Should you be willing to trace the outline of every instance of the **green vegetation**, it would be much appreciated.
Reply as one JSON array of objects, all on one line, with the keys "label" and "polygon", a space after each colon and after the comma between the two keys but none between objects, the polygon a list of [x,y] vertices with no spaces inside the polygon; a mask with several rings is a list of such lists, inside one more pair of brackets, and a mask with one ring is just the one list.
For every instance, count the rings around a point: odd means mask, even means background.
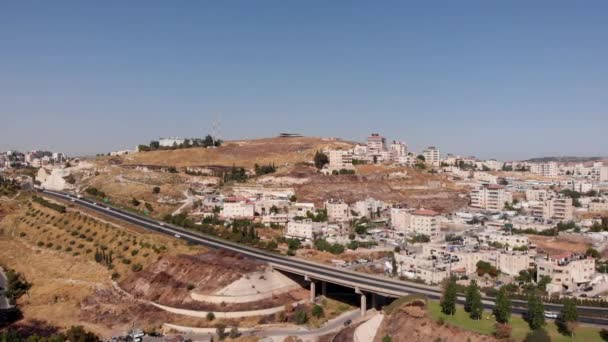
[{"label": "green vegetation", "polygon": [[212,312],[208,312],[206,316],[207,321],[213,321],[215,318],[215,314]]},{"label": "green vegetation", "polygon": [[257,176],[259,176],[267,174],[276,172],[276,167],[273,162],[273,164],[271,164],[260,166],[256,163],[254,166],[254,169]]},{"label": "green vegetation", "polygon": [[316,211],[316,214],[311,213],[313,212],[307,211],[306,216],[307,214],[307,218],[311,219],[314,222],[326,222],[328,219],[327,209],[320,209]]},{"label": "green vegetation", "polygon": [[322,306],[318,305],[314,305],[311,312],[312,316],[316,318],[320,318],[324,316],[324,311]]},{"label": "green vegetation", "polygon": [[430,242],[430,237],[427,235],[422,234],[418,234],[409,240],[410,243],[426,243]]},{"label": "green vegetation", "polygon": [[7,279],[6,284],[6,288],[5,295],[11,305],[15,305],[17,300],[28,292],[32,285],[25,280],[24,276],[20,273],[12,269],[6,269],[5,274]]},{"label": "green vegetation", "polygon": [[34,196],[32,196],[32,200],[37,203],[41,205],[54,210],[60,213],[65,213],[66,211],[66,207],[62,205],[55,203],[49,201],[42,197]]},{"label": "green vegetation", "polygon": [[476,282],[472,280],[466,290],[464,310],[468,312],[471,318],[477,320],[481,319],[483,311],[483,307],[481,299],[481,294]]},{"label": "green vegetation", "polygon": [[455,279],[452,278],[447,281],[444,284],[443,292],[440,303],[442,312],[447,315],[454,315],[456,311],[457,288]]},{"label": "green vegetation", "polygon": [[159,186],[157,186],[153,187],[153,191],[152,189],[153,194],[159,194],[161,190]]},{"label": "green vegetation", "polygon": [[248,178],[248,177],[244,168],[243,167],[239,167],[233,166],[229,171],[229,172],[224,173],[224,177],[223,178],[224,182],[229,182],[233,181],[238,182],[245,182]]},{"label": "green vegetation", "polygon": [[344,246],[342,245],[337,243],[331,244],[324,239],[318,239],[314,241],[314,245],[317,250],[322,251],[326,251],[336,255],[340,254],[344,252]]},{"label": "green vegetation", "polygon": [[[497,322],[490,317],[487,313],[484,313],[482,320],[472,320],[464,310],[456,310],[455,315],[447,315],[442,313],[440,304],[436,301],[428,301],[427,306],[428,312],[430,317],[438,321],[440,320],[448,324],[470,331],[490,336],[495,335],[496,332]],[[531,330],[526,322],[520,316],[512,316],[509,324],[512,341],[522,341]],[[600,329],[592,327],[582,326],[576,330],[574,337],[574,341],[584,342],[600,340]],[[560,334],[556,325],[551,323],[545,326],[547,332],[553,341],[558,342],[567,342],[572,341],[571,337]],[[608,330],[605,335],[608,337]]]},{"label": "green vegetation", "polygon": [[329,159],[327,155],[325,153],[318,151],[317,151],[314,156],[314,163],[316,168],[320,170],[321,168],[322,170],[323,166],[329,163]]},{"label": "green vegetation", "polygon": [[20,187],[17,181],[13,179],[9,179],[4,177],[0,175],[0,196],[11,196],[18,192],[18,191]]},{"label": "green vegetation", "polygon": [[508,323],[511,317],[511,302],[507,294],[507,286],[502,286],[499,291],[495,302],[496,304],[493,313],[498,323],[504,324]]},{"label": "green vegetation", "polygon": [[73,326],[64,333],[59,333],[49,336],[41,336],[34,334],[28,334],[23,331],[18,331],[10,329],[0,332],[0,341],[5,342],[21,342],[25,341],[30,342],[92,342],[102,341],[94,333],[86,331],[82,326]]},{"label": "green vegetation", "polygon": [[90,195],[96,197],[105,198],[106,196],[105,192],[101,191],[94,187],[89,187],[85,189],[85,192]]},{"label": "green vegetation", "polygon": [[477,269],[477,275],[481,277],[485,275],[485,274],[489,274],[492,277],[496,277],[498,274],[498,270],[488,262],[482,261],[478,261],[476,265]]},{"label": "green vegetation", "polygon": [[392,314],[395,310],[404,305],[409,304],[415,301],[418,301],[426,304],[427,300],[426,296],[418,294],[412,294],[414,295],[409,295],[402,297],[399,298],[395,300],[388,305],[384,306],[383,311],[388,315]]},{"label": "green vegetation", "polygon": [[565,335],[573,336],[578,324],[578,313],[575,301],[570,299],[566,299],[564,303],[561,311],[556,323],[560,332]]},{"label": "green vegetation", "polygon": [[533,291],[532,291],[528,297],[528,311],[525,318],[531,330],[537,330],[541,328],[546,324],[544,314],[544,306],[539,296]]}]

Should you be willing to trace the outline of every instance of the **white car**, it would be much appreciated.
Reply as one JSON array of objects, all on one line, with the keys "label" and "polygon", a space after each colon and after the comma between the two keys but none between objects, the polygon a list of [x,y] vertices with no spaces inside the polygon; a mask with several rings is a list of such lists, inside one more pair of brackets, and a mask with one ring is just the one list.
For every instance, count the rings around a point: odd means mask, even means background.
[{"label": "white car", "polygon": [[182,238],[181,237],[179,234],[175,234],[174,237],[178,238]]},{"label": "white car", "polygon": [[75,199],[71,199],[71,202],[75,202],[76,200]]},{"label": "white car", "polygon": [[558,313],[550,311],[546,311],[545,310],[544,315],[546,318],[557,319],[558,317]]},{"label": "white car", "polygon": [[161,226],[162,226],[166,225],[162,222],[159,222],[157,223]]}]

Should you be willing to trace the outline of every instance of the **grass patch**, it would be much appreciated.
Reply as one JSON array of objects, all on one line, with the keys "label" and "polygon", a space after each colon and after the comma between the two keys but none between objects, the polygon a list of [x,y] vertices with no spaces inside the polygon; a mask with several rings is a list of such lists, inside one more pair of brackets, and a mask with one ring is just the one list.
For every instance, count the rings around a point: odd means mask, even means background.
[{"label": "grass patch", "polygon": [[[475,332],[486,335],[492,335],[494,332],[495,321],[490,312],[484,311],[482,320],[472,320],[461,306],[457,306],[456,314],[452,316],[446,315],[441,312],[441,307],[437,301],[428,301],[427,305],[429,316],[436,320],[442,319],[446,323],[466,330]],[[530,330],[527,324],[520,315],[513,315],[509,323],[512,328],[512,338],[516,341],[522,341]],[[574,341],[586,342],[589,341],[603,341],[599,335],[599,329],[587,326],[579,326],[574,337]],[[560,342],[572,341],[571,337],[562,335],[558,332],[557,327],[553,322],[547,321],[545,328],[553,341]]]}]

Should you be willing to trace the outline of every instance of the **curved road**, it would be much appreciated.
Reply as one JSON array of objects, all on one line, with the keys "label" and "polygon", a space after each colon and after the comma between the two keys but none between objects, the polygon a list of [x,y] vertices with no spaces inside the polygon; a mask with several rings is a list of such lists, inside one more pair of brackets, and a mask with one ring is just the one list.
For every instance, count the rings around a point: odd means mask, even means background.
[{"label": "curved road", "polygon": [[[83,198],[78,198],[66,193],[47,190],[40,190],[41,193],[69,201],[107,215],[130,223],[146,229],[173,236],[178,236],[186,241],[211,247],[234,251],[271,264],[281,269],[300,274],[307,275],[314,279],[325,280],[346,286],[355,287],[363,291],[373,292],[397,297],[409,294],[423,294],[433,299],[439,299],[442,291],[437,287],[401,281],[375,275],[370,275],[332,267],[296,258],[281,255],[246,246],[199,233],[128,212]],[[608,318],[590,317],[585,316],[585,313],[590,313],[594,316],[608,317],[608,308],[579,306],[580,322],[598,325],[608,326]],[[526,311],[527,302],[519,300],[513,300],[513,313],[522,313]],[[488,309],[493,308],[494,304],[491,297],[484,297],[484,306]],[[545,308],[552,311],[557,311],[561,310],[561,305],[546,303]],[[459,302],[464,303],[464,298],[460,297]]]}]

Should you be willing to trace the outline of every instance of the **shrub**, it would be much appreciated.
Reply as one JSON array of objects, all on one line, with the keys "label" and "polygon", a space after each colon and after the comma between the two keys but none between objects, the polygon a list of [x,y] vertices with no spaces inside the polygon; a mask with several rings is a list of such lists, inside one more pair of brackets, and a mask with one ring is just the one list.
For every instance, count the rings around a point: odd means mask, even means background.
[{"label": "shrub", "polygon": [[524,340],[526,342],[551,342],[551,339],[547,333],[544,329],[537,329],[532,331],[527,334]]},{"label": "shrub", "polygon": [[294,316],[296,324],[301,325],[306,324],[308,321],[308,316],[305,310],[301,309],[300,308],[297,312],[296,310],[295,316]]},{"label": "shrub", "polygon": [[324,312],[323,308],[319,305],[315,305],[312,309],[312,315],[317,318],[319,318],[324,316]]},{"label": "shrub", "polygon": [[206,316],[206,319],[209,321],[213,321],[215,318],[215,316],[213,312],[208,312]]},{"label": "shrub", "polygon": [[495,325],[495,329],[494,336],[499,339],[509,339],[511,336],[512,327],[508,324],[496,323]]}]

